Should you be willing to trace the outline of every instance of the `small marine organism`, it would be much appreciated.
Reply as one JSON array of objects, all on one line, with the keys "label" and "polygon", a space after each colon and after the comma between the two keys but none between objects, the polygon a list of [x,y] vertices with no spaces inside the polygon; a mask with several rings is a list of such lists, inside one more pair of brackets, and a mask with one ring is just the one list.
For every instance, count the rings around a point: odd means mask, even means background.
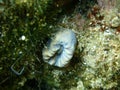
[{"label": "small marine organism", "polygon": [[47,47],[44,48],[42,53],[43,57],[43,60],[51,65],[53,65],[59,67],[64,67],[68,64],[72,57],[75,49],[76,44],[77,40],[76,42],[76,36],[74,32],[72,30],[68,29],[61,29],[63,30],[59,30],[54,37],[50,39],[49,43],[47,43]]}]

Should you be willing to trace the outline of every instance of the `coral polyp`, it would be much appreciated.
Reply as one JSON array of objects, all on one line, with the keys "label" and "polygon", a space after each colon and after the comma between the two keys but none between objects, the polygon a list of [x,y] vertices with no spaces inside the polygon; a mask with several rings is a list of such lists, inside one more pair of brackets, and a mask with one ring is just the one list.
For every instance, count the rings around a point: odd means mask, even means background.
[{"label": "coral polyp", "polygon": [[61,30],[56,33],[55,38],[54,36],[48,44],[47,47],[43,49],[43,53],[41,54],[43,54],[43,58],[45,62],[50,63],[48,64],[60,67],[64,67],[69,63],[71,58],[72,58],[75,48],[76,44],[76,37],[74,32],[68,29],[63,29],[65,30]]}]

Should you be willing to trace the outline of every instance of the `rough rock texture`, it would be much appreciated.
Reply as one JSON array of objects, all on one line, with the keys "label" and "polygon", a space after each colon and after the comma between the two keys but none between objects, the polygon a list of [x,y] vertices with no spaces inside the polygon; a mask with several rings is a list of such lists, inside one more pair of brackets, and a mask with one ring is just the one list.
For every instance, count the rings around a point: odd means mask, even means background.
[{"label": "rough rock texture", "polygon": [[67,67],[69,68],[64,68],[63,70],[59,70],[59,69],[55,70],[53,69],[52,73],[53,77],[55,75],[56,76],[57,74],[57,78],[54,78],[54,80],[59,82],[52,84],[56,86],[60,89],[73,90],[91,90],[110,89],[108,90],[115,89],[120,89],[120,63],[120,54],[119,56],[120,50],[120,18],[119,13],[120,15],[118,8],[114,6],[110,6],[113,8],[109,8],[106,6],[108,8],[103,9],[96,5],[88,12],[87,19],[81,17],[83,16],[79,14],[74,14],[72,20],[71,17],[65,17],[62,23],[61,21],[60,27],[70,28],[71,29],[72,28],[75,32],[77,34],[78,44],[74,57],[72,59],[70,66]]},{"label": "rough rock texture", "polygon": [[[79,6],[83,0],[79,0],[80,4],[76,5],[76,7],[73,13],[68,13],[63,15],[61,7],[63,7],[65,12],[69,10],[64,8],[68,5],[66,2],[60,0],[58,1],[55,0],[53,4],[51,0],[40,0],[44,2],[41,2],[32,4],[30,0],[21,0],[21,2],[15,0],[17,2],[5,3],[6,7],[5,11],[1,10],[0,17],[1,21],[0,22],[0,54],[0,70],[0,89],[3,90],[17,90],[15,89],[22,90],[39,90],[37,89],[46,90],[102,90],[100,89],[119,90],[120,88],[120,30],[120,15],[119,10],[120,0],[115,0],[118,4],[114,4],[113,0],[111,0],[109,4],[107,0],[97,0],[99,5],[94,5],[93,1],[90,6],[88,0],[84,1],[88,3],[83,7]],[[70,29],[76,33],[77,37],[77,46],[75,52],[71,61],[69,65],[64,68],[60,68],[52,66],[43,62],[42,54],[41,52],[43,47],[53,32],[57,28],[65,28]],[[15,62],[14,69],[19,72],[22,66],[25,67],[24,71],[18,77],[10,68]],[[80,11],[86,11],[85,15]],[[112,1],[114,6],[110,6]],[[79,7],[84,10],[79,11]],[[19,61],[15,64],[16,59]],[[101,2],[105,5],[99,3]],[[72,5],[74,4],[69,4]],[[88,8],[89,5],[89,10]]]}]

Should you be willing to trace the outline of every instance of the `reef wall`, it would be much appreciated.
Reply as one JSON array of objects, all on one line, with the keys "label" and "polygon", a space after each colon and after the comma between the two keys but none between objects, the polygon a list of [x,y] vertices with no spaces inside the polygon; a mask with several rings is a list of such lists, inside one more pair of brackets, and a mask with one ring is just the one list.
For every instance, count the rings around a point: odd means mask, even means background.
[{"label": "reef wall", "polygon": [[[0,0],[0,77],[0,90],[25,90],[23,89],[31,90],[102,90],[119,90],[120,88],[120,44],[120,1],[118,0],[84,0],[31,0],[7,0],[9,1]],[[53,65],[49,65],[48,63],[44,62],[42,54],[43,48],[46,46],[49,39],[55,36],[56,32],[61,29],[66,30],[70,29],[75,33],[77,40],[77,44],[72,58],[68,64],[64,67],[60,68]]]}]

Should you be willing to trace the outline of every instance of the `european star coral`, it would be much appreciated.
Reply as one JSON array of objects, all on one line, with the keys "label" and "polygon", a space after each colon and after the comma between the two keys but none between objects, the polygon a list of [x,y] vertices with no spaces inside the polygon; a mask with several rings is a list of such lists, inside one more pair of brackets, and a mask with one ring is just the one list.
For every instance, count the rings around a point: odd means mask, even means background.
[{"label": "european star coral", "polygon": [[76,36],[74,32],[72,30],[61,28],[61,30],[60,28],[56,34],[55,32],[55,36],[51,38],[47,44],[47,46],[45,46],[42,53],[44,61],[47,63],[50,63],[48,64],[53,65],[59,67],[65,67],[70,61],[73,56],[75,49],[77,41],[76,40]]}]

